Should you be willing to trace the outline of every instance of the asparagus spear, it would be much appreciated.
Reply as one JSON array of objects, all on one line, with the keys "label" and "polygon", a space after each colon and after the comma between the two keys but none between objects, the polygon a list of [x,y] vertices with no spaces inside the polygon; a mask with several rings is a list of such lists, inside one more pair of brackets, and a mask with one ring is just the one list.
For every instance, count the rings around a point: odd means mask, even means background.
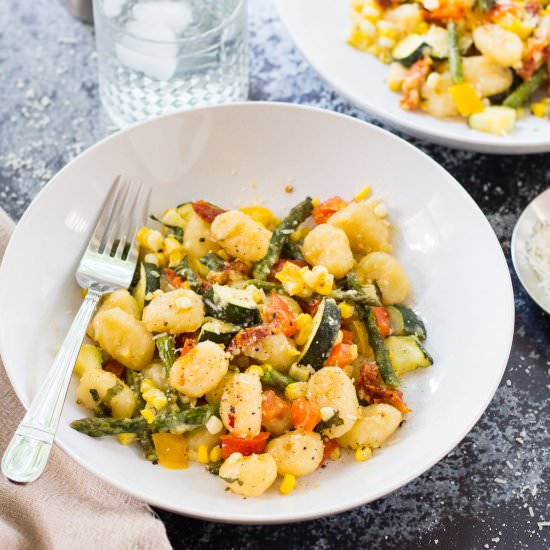
[{"label": "asparagus spear", "polygon": [[262,383],[268,386],[276,387],[277,388],[283,390],[285,389],[287,385],[297,382],[297,380],[276,370],[272,368],[264,371],[264,373],[261,378]]},{"label": "asparagus spear", "polygon": [[449,66],[452,83],[457,84],[464,82],[463,70],[462,65],[462,61],[459,49],[459,40],[456,22],[450,20],[447,25],[449,40]]},{"label": "asparagus spear", "polygon": [[175,433],[182,433],[205,424],[211,416],[218,414],[218,405],[204,405],[177,412],[169,412],[157,414],[150,425],[143,417],[119,419],[107,417],[83,418],[72,422],[71,427],[76,430],[92,437],[102,437],[108,435],[114,435],[122,433],[132,433],[141,434],[149,432],[168,431]]},{"label": "asparagus spear", "polygon": [[295,260],[306,261],[302,253],[301,247],[301,243],[292,242],[289,238],[283,247],[282,252],[283,257]]},{"label": "asparagus spear", "polygon": [[547,69],[545,65],[543,65],[534,73],[530,79],[521,84],[509,95],[505,99],[502,104],[503,106],[511,108],[517,108],[527,102],[535,91],[540,87],[547,76]]},{"label": "asparagus spear", "polygon": [[487,13],[490,9],[494,7],[496,3],[495,0],[476,0],[476,5],[481,12],[483,13]]},{"label": "asparagus spear", "polygon": [[[384,340],[379,331],[377,326],[375,317],[370,306],[363,304],[356,304],[356,308],[362,321],[365,324],[369,339],[369,343],[373,350],[380,373],[386,385],[391,388],[396,388],[399,384],[399,380],[393,369],[388,351],[385,346]],[[347,276],[348,287],[360,293],[362,292],[362,288],[357,276],[354,272],[350,272]]]},{"label": "asparagus spear", "polygon": [[[380,306],[381,302],[379,298],[375,296],[377,291],[373,289],[373,295],[370,295],[363,291],[359,292],[353,289],[347,290],[335,289],[327,296],[339,301],[343,301],[366,304],[372,306]],[[251,279],[244,282],[245,286],[253,285],[260,289],[268,291],[274,291],[280,294],[287,294],[283,286],[279,284],[257,279]],[[312,297],[319,296],[317,295],[313,295]]]},{"label": "asparagus spear", "polygon": [[290,213],[283,220],[275,230],[272,235],[267,254],[254,265],[253,271],[254,277],[264,281],[279,258],[283,247],[287,241],[289,236],[311,213],[313,207],[311,198],[308,197],[291,209]]},{"label": "asparagus spear", "polygon": [[224,266],[224,260],[214,252],[211,252],[199,259],[199,262],[205,266],[211,271],[218,272],[222,270]]}]

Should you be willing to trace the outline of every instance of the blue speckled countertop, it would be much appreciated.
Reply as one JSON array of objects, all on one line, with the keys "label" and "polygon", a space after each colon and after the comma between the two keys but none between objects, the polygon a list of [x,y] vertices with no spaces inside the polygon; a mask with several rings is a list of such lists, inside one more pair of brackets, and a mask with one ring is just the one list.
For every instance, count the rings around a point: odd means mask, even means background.
[{"label": "blue speckled countertop", "polygon": [[[452,453],[421,477],[383,499],[338,516],[287,526],[231,526],[198,521],[158,510],[175,548],[254,548],[260,546],[278,548],[331,548],[342,547],[388,549],[544,549],[550,547],[549,471],[549,426],[550,317],[537,308],[520,286],[513,273],[516,309],[516,327],[514,345],[507,370],[493,401],[475,428]],[[17,220],[41,187],[71,159],[111,131],[99,105],[93,30],[69,16],[62,1],[40,0],[23,2],[8,0],[0,3],[0,205]],[[550,154],[514,157],[497,157],[452,150],[409,138],[442,165],[462,183],[488,217],[508,257],[512,225],[529,201],[550,185]],[[269,0],[250,0],[251,100],[289,101],[331,109],[363,119],[370,119],[321,82],[293,47]],[[457,335],[457,345],[464,341],[465,335]]]}]

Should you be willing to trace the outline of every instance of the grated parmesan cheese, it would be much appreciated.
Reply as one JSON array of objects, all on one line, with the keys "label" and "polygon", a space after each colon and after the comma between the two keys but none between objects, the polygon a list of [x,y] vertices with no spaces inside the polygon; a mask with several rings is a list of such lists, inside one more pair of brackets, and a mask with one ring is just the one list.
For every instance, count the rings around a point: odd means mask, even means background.
[{"label": "grated parmesan cheese", "polygon": [[529,264],[535,273],[539,282],[540,286],[548,299],[550,299],[550,222],[539,222],[534,225],[531,238],[526,241],[525,248],[525,256]]}]

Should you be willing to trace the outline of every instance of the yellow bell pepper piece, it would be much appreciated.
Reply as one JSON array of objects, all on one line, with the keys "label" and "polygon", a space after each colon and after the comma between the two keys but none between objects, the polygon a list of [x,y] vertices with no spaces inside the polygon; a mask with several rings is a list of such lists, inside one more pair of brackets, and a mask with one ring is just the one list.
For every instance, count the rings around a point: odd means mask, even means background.
[{"label": "yellow bell pepper piece", "polygon": [[467,116],[481,112],[484,110],[484,105],[482,101],[478,96],[473,86],[470,83],[465,82],[453,85],[448,89],[459,113],[463,116]]},{"label": "yellow bell pepper piece", "polygon": [[175,434],[167,433],[156,433],[152,435],[153,441],[158,458],[158,463],[162,466],[171,469],[186,469],[188,466],[188,451],[186,439],[182,434]]},{"label": "yellow bell pepper piece", "polygon": [[272,230],[279,224],[280,220],[276,217],[272,211],[265,207],[260,205],[255,205],[253,206],[247,206],[239,208],[240,211],[246,214],[250,217],[255,221],[268,229]]}]

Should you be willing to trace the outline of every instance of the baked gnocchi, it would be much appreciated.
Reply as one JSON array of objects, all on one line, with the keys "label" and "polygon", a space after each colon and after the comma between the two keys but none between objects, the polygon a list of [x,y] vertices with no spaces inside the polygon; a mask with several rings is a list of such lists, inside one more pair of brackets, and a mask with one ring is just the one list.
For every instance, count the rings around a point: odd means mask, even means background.
[{"label": "baked gnocchi", "polygon": [[[423,345],[427,331],[420,316],[404,303],[412,291],[410,280],[392,251],[390,218],[385,203],[369,198],[367,188],[350,201],[335,196],[323,202],[308,198],[299,203],[281,221],[266,207],[251,206],[227,211],[204,201],[182,204],[163,213],[160,229],[142,228],[138,234],[142,258],[131,290],[118,290],[104,299],[87,332],[94,343],[83,344],[74,371],[79,378],[77,401],[96,415],[73,422],[72,427],[91,436],[117,435],[121,443],[141,445],[144,458],[162,467],[185,470],[189,462],[202,464],[236,495],[256,498],[272,487],[280,476],[279,493],[289,494],[302,477],[313,475],[325,461],[339,461],[340,450],[355,452],[357,460],[365,461],[397,431],[409,410],[398,387],[401,377],[433,363]],[[406,5],[393,11],[393,17],[418,18],[419,12]],[[494,82],[508,71],[500,66],[494,69]]]}]

